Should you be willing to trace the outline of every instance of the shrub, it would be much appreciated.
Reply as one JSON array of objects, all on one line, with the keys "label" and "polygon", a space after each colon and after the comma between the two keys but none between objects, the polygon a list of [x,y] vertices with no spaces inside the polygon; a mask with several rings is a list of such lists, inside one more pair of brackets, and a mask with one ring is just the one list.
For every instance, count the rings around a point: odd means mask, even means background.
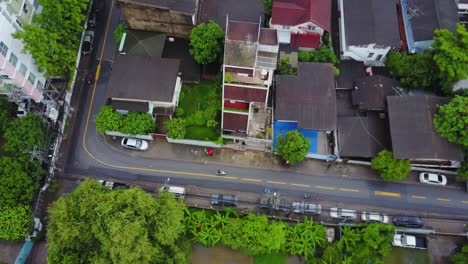
[{"label": "shrub", "polygon": [[121,23],[123,22],[119,23],[115,29],[114,28],[113,35],[114,39],[118,46],[120,43],[122,39],[124,32],[125,34],[125,29],[123,23]]},{"label": "shrub", "polygon": [[147,113],[130,112],[127,116],[124,117],[120,131],[122,133],[132,135],[141,135],[149,133],[154,131],[156,126],[154,121],[151,115]]},{"label": "shrub", "polygon": [[408,160],[400,160],[394,158],[392,152],[384,150],[379,153],[377,157],[373,158],[371,163],[372,165],[372,169],[379,171],[380,175],[382,179],[391,181],[394,180],[401,180],[405,179],[411,170],[410,161]]},{"label": "shrub", "polygon": [[225,76],[225,82],[227,83],[231,83],[232,81],[232,74],[230,73],[226,73]]},{"label": "shrub", "polygon": [[186,124],[184,119],[180,118],[174,118],[164,123],[164,127],[169,130],[168,134],[166,135],[170,138],[175,139],[182,139],[185,137],[186,131]]}]

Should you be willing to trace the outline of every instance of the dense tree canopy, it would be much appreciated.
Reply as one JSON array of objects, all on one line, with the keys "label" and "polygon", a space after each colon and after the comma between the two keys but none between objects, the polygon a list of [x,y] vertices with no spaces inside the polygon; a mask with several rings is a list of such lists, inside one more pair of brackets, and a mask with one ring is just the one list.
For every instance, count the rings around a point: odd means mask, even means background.
[{"label": "dense tree canopy", "polygon": [[27,156],[19,156],[14,158],[5,156],[0,158],[0,207],[13,207],[19,204],[30,205],[32,202],[35,190],[39,187],[38,181],[43,172],[37,161],[30,162]]},{"label": "dense tree canopy", "polygon": [[32,113],[28,113],[27,117],[13,119],[9,124],[6,130],[4,135],[6,142],[4,146],[5,150],[13,154],[22,154],[23,151],[32,150],[36,146],[40,148],[44,147],[46,139],[45,130],[45,125],[40,117]]},{"label": "dense tree canopy", "polygon": [[310,144],[310,140],[306,139],[301,133],[296,130],[287,132],[284,137],[278,137],[278,145],[276,151],[281,157],[292,165],[294,165],[298,162],[303,160],[306,156],[308,152]]},{"label": "dense tree canopy", "polygon": [[29,206],[21,205],[11,207],[0,207],[0,240],[22,240],[26,238],[29,234],[29,229],[32,225],[32,214],[31,210]]},{"label": "dense tree canopy", "polygon": [[222,53],[223,47],[224,33],[220,26],[213,21],[209,21],[208,23],[202,23],[193,28],[190,37],[190,52],[196,61],[200,64],[208,64],[216,61]]},{"label": "dense tree canopy", "polygon": [[461,249],[461,250],[462,251],[458,252],[451,257],[451,260],[453,264],[468,264],[468,245],[464,245]]},{"label": "dense tree canopy", "polygon": [[411,168],[409,160],[404,160],[394,159],[392,152],[386,150],[382,150],[376,157],[372,159],[372,169],[379,171],[380,175],[382,179],[391,181],[394,180],[401,180],[405,179],[410,172]]},{"label": "dense tree canopy", "polygon": [[433,50],[433,59],[438,69],[439,77],[441,84],[446,90],[451,91],[453,83],[459,80],[465,79],[468,75],[468,33],[464,25],[457,24],[455,34],[447,29],[437,29],[434,33],[434,43],[432,44]]},{"label": "dense tree canopy", "polygon": [[35,60],[39,70],[45,71],[47,76],[67,76],[74,68],[83,25],[86,18],[86,12],[88,8],[89,0],[71,0],[67,1],[55,0],[39,0],[39,3],[43,8],[42,12],[34,17],[35,23],[23,26],[24,31],[17,31],[14,35],[14,37],[22,40],[25,46],[23,52],[30,52]]},{"label": "dense tree canopy", "polygon": [[312,220],[305,219],[304,221],[293,226],[288,229],[286,240],[287,240],[286,247],[287,251],[292,255],[304,256],[305,259],[310,259],[315,256],[316,250],[324,246],[326,241],[326,233],[325,226],[317,224],[314,224]]},{"label": "dense tree canopy", "polygon": [[12,119],[14,109],[12,103],[8,102],[7,98],[3,97],[1,97],[0,100],[0,133],[4,131],[5,131],[9,124]]},{"label": "dense tree canopy", "polygon": [[445,105],[438,105],[438,113],[434,115],[433,122],[435,127],[437,131],[442,137],[447,138],[448,141],[468,147],[468,97],[458,96],[457,94],[451,101],[451,102]]},{"label": "dense tree canopy", "polygon": [[184,230],[182,220],[184,205],[167,192],[161,192],[157,200],[138,188],[110,190],[91,180],[85,180],[70,194],[57,200],[49,210],[50,218],[47,236],[49,244],[48,249],[48,263],[179,263],[189,263],[185,253],[188,249],[182,234]]},{"label": "dense tree canopy", "polygon": [[182,118],[174,118],[164,123],[164,127],[169,130],[168,131],[167,135],[169,138],[176,139],[182,139],[185,137],[186,131],[186,123],[184,119]]}]

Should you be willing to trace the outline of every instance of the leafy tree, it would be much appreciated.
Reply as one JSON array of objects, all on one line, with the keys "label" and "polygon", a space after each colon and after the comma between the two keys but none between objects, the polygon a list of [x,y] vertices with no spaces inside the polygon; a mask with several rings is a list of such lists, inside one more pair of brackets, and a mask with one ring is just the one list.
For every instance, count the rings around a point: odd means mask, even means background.
[{"label": "leafy tree", "polygon": [[25,239],[28,235],[30,230],[29,229],[32,225],[32,213],[29,207],[30,206],[22,205],[11,207],[2,207],[0,211],[0,239],[5,240],[20,240]]},{"label": "leafy tree", "polygon": [[141,135],[149,133],[155,131],[155,122],[150,114],[147,113],[131,112],[123,118],[122,126],[119,131],[125,134],[134,135]]},{"label": "leafy tree", "polygon": [[43,147],[45,143],[45,127],[40,117],[32,113],[28,113],[28,115],[22,118],[16,118],[11,122],[6,130],[4,135],[6,142],[4,146],[5,150],[14,154],[20,154],[26,150],[32,150],[34,146]]},{"label": "leafy tree", "polygon": [[442,86],[446,91],[451,92],[453,83],[459,80],[464,79],[468,76],[468,33],[463,25],[457,23],[455,34],[447,29],[436,29],[434,33],[434,41],[432,45],[434,52],[433,59],[438,69],[439,77]]},{"label": "leafy tree", "polygon": [[322,225],[316,224],[311,220],[304,219],[304,221],[293,226],[288,229],[288,233],[286,239],[286,250],[292,255],[298,255],[303,256],[307,260],[312,258],[315,254],[317,248],[323,247],[325,243],[326,233],[325,227]]},{"label": "leafy tree", "polygon": [[12,119],[13,114],[13,110],[14,110],[12,105],[6,98],[2,97],[1,99],[0,97],[0,133],[4,131],[5,131],[8,126],[8,125]]},{"label": "leafy tree", "polygon": [[20,204],[28,205],[32,202],[35,190],[38,188],[38,178],[43,172],[37,161],[29,162],[28,157],[21,156],[14,158],[5,156],[0,158],[0,207],[14,207]]},{"label": "leafy tree", "polygon": [[273,0],[263,0],[264,4],[264,12],[266,17],[271,17],[272,15],[272,10]]},{"label": "leafy tree", "polygon": [[116,26],[116,27],[113,32],[113,36],[116,43],[119,45],[122,39],[123,35],[125,32],[125,28],[122,22]]},{"label": "leafy tree", "polygon": [[436,89],[439,80],[437,78],[437,68],[432,59],[432,51],[427,50],[420,54],[408,55],[404,53],[394,52],[390,52],[387,56],[385,63],[385,65],[393,76],[399,79],[402,85],[407,88],[412,89],[424,88],[425,89]]},{"label": "leafy tree", "polygon": [[277,74],[282,75],[295,75],[296,73],[295,69],[292,68],[289,58],[283,58],[278,61],[277,70]]},{"label": "leafy tree", "polygon": [[320,47],[320,48],[313,51],[299,51],[298,56],[298,60],[302,62],[309,62],[326,63],[337,64],[338,62],[334,52],[328,47],[324,45]]},{"label": "leafy tree", "polygon": [[46,76],[64,76],[74,70],[77,51],[84,22],[86,18],[86,12],[88,8],[89,0],[72,0],[68,1],[50,0],[40,0],[39,3],[43,8],[42,12],[34,17],[34,24],[24,25],[23,27],[24,31],[18,31],[12,36],[23,41],[24,45],[23,52],[30,52],[35,60],[39,70],[46,71]]},{"label": "leafy tree", "polygon": [[303,160],[306,156],[308,152],[310,144],[310,140],[306,139],[301,133],[296,130],[287,132],[283,137],[278,137],[278,145],[276,151],[281,157],[292,165],[294,165],[298,162]]},{"label": "leafy tree", "polygon": [[222,54],[223,48],[224,33],[220,26],[213,21],[209,21],[209,23],[202,23],[193,28],[190,37],[190,52],[196,61],[200,64],[208,64],[216,61],[217,58]]},{"label": "leafy tree", "polygon": [[222,239],[222,243],[242,252],[249,255],[271,254],[280,251],[285,242],[286,234],[286,225],[281,222],[275,222],[269,223],[267,217],[263,215],[248,214],[245,218],[235,218],[230,220],[222,230],[223,235]]},{"label": "leafy tree", "polygon": [[457,94],[448,104],[442,105],[438,105],[438,113],[434,115],[433,122],[435,127],[437,131],[442,137],[447,138],[448,141],[468,147],[468,97],[458,96]]},{"label": "leafy tree", "polygon": [[151,195],[138,188],[110,190],[91,180],[85,180],[68,196],[59,198],[49,210],[50,218],[47,235],[48,241],[48,263],[55,263],[188,263],[186,252],[188,246],[181,234],[183,230],[181,217],[184,207],[182,203],[175,201],[169,201],[174,197],[161,193],[159,199],[153,199]]},{"label": "leafy tree", "polygon": [[321,258],[321,264],[332,264],[341,263],[340,249],[339,248],[337,243],[332,243],[334,244],[327,244]]},{"label": "leafy tree", "polygon": [[468,264],[468,245],[464,245],[461,249],[461,251],[455,254],[451,257],[451,262],[454,264]]},{"label": "leafy tree", "polygon": [[102,134],[106,133],[108,131],[119,131],[122,126],[123,122],[123,117],[119,114],[113,110],[111,106],[103,106],[95,117],[95,122],[97,131]]},{"label": "leafy tree", "polygon": [[382,150],[378,155],[378,156],[373,158],[371,162],[372,166],[372,169],[379,171],[380,175],[382,179],[391,181],[394,180],[401,180],[405,179],[411,170],[410,161],[408,160],[404,160],[394,159],[392,152],[386,150]]},{"label": "leafy tree", "polygon": [[467,179],[468,179],[468,148],[465,148],[464,151],[464,160],[461,164],[460,168],[457,169],[457,176]]},{"label": "leafy tree", "polygon": [[169,138],[178,139],[182,139],[185,137],[186,131],[186,127],[185,120],[181,118],[174,118],[164,123],[164,127],[170,131],[166,134]]},{"label": "leafy tree", "polygon": [[343,249],[344,251],[348,253],[353,252],[360,239],[360,235],[358,231],[354,229],[349,226],[344,226],[341,231],[342,232],[342,236],[338,243],[339,248]]}]

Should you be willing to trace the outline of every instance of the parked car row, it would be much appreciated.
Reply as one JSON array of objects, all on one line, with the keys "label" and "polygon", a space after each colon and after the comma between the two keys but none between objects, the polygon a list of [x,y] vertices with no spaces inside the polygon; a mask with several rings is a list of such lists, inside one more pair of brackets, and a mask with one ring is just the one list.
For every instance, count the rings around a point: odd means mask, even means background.
[{"label": "parked car row", "polygon": [[[423,227],[423,222],[420,217],[410,216],[394,216],[393,219],[393,224],[397,226],[416,228],[420,228]],[[330,208],[330,217],[337,219],[343,219],[347,220],[348,219],[352,220],[357,219],[358,214],[356,210],[339,208]],[[387,224],[389,223],[389,218],[386,214],[367,212],[361,212],[361,220],[365,222],[375,222]]]}]

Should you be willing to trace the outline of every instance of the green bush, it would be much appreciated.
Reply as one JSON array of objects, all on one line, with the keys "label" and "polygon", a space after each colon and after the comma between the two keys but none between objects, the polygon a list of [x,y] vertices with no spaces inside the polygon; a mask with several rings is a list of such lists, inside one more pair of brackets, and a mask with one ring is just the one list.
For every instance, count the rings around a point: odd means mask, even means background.
[{"label": "green bush", "polygon": [[143,135],[154,131],[156,126],[155,122],[150,114],[147,113],[131,112],[123,118],[122,126],[119,132],[126,134],[133,135]]},{"label": "green bush", "polygon": [[180,118],[174,118],[164,123],[164,127],[170,131],[167,134],[168,137],[174,139],[182,139],[185,137],[186,131],[186,124],[184,119]]},{"label": "green bush", "polygon": [[277,74],[280,75],[294,75],[296,74],[296,70],[291,66],[289,58],[283,58],[278,61],[277,69]]},{"label": "green bush", "polygon": [[113,110],[111,106],[107,105],[102,107],[101,108],[99,112],[95,117],[94,121],[95,121],[97,131],[101,134],[105,134],[108,131],[119,131],[122,126],[123,120],[123,116]]},{"label": "green bush", "polygon": [[310,140],[305,138],[298,130],[288,131],[283,137],[278,137],[278,143],[277,147],[275,151],[286,161],[291,165],[295,165],[298,162],[303,160],[306,156],[308,152],[310,145]]},{"label": "green bush", "polygon": [[391,181],[394,180],[401,180],[405,179],[411,170],[410,160],[400,160],[394,158],[392,152],[386,150],[382,150],[377,156],[373,158],[371,162],[372,166],[372,169],[379,171],[380,175],[382,179]]},{"label": "green bush", "polygon": [[6,140],[4,147],[4,149],[12,154],[17,155],[22,154],[23,151],[28,151],[32,150],[36,146],[40,148],[44,146],[46,140],[45,127],[42,119],[38,116],[32,113],[28,113],[26,117],[20,118],[16,118],[11,121],[5,131],[4,136]]},{"label": "green bush", "polygon": [[231,83],[232,81],[232,74],[230,73],[226,73],[225,76],[225,82],[227,83]]},{"label": "green bush", "polygon": [[330,63],[335,65],[339,62],[338,61],[333,51],[328,47],[324,45],[320,47],[320,48],[313,51],[299,51],[298,56],[298,60],[302,62],[309,62],[326,63]]},{"label": "green bush", "polygon": [[122,39],[123,35],[125,32],[126,31],[124,26],[122,22],[120,23],[119,23],[115,29],[114,28],[113,35],[114,39],[118,46],[120,43]]},{"label": "green bush", "polygon": [[33,225],[31,208],[25,205],[20,205],[13,207],[6,207],[0,208],[0,240],[23,240],[29,235],[30,229]]}]

